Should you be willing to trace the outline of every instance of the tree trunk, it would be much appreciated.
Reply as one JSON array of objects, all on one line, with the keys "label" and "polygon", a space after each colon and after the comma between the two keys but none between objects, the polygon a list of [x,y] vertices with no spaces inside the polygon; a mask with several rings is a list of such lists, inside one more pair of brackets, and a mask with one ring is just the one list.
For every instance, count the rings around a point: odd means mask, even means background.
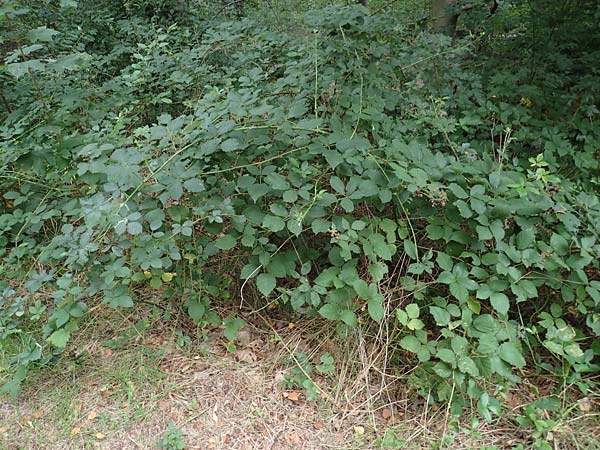
[{"label": "tree trunk", "polygon": [[432,11],[432,16],[433,20],[432,25],[434,31],[437,32],[445,33],[452,36],[455,34],[458,17],[458,12],[454,9],[458,0],[433,0]]}]

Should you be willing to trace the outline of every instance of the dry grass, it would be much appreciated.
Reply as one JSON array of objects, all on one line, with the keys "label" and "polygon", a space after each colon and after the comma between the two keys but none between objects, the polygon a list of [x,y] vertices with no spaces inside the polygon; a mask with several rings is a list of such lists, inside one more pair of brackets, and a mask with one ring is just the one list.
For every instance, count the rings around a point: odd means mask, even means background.
[{"label": "dry grass", "polygon": [[[435,448],[466,449],[531,447],[531,429],[516,426],[513,418],[521,413],[528,396],[523,388],[508,392],[508,403],[514,408],[493,424],[482,424],[475,433],[458,429],[446,408],[428,405],[407,386],[407,373],[392,373],[385,344],[389,331],[383,327],[369,334],[359,326],[353,334],[341,339],[327,322],[315,319],[291,326],[289,321],[269,319],[257,314],[238,337],[236,355],[227,352],[221,329],[210,330],[203,339],[195,338],[181,347],[171,325],[157,320],[143,333],[136,333],[134,324],[145,317],[151,323],[149,311],[133,317],[99,307],[83,334],[87,340],[72,342],[60,365],[33,376],[17,400],[0,399],[0,449],[153,449],[171,422],[181,430],[188,449],[318,449]],[[590,396],[585,407],[574,407],[566,418],[552,430],[554,449],[598,449],[597,397]],[[317,363],[326,352],[335,357],[334,375],[304,372],[316,385],[321,397],[317,400],[308,400],[303,389],[284,386],[285,375],[290,367],[298,364],[301,352]],[[115,349],[107,348],[104,343],[122,335],[130,337]],[[460,417],[458,425],[466,427],[472,417]]]}]

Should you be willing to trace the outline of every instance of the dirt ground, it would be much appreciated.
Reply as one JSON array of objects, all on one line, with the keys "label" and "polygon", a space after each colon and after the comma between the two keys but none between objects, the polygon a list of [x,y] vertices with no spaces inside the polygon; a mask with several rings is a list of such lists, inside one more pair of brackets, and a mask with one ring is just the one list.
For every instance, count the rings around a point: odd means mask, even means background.
[{"label": "dirt ground", "polygon": [[[481,449],[532,448],[534,427],[518,427],[513,420],[504,418],[488,424],[482,420],[476,430],[471,427],[471,413],[453,420],[447,408],[428,405],[407,384],[406,373],[381,377],[380,351],[372,345],[344,345],[325,327],[309,322],[301,327],[285,322],[272,322],[269,327],[248,326],[240,332],[233,347],[224,337],[221,329],[215,328],[199,339],[188,332],[173,333],[156,325],[136,334],[136,318],[121,316],[114,326],[116,318],[98,317],[81,336],[96,336],[94,341],[73,341],[56,367],[32,375],[18,399],[0,398],[0,449],[102,449],[119,450],[159,448],[265,450],[310,449]],[[588,449],[598,448],[597,396],[572,409],[578,415],[566,417],[551,431],[555,449],[579,448]],[[302,354],[317,362],[324,353],[333,356],[333,371],[309,370],[301,360]],[[522,405],[516,404],[508,416],[515,416],[522,411]],[[300,385],[307,380],[314,382],[312,392]],[[170,436],[172,446],[166,446],[165,439]]]}]

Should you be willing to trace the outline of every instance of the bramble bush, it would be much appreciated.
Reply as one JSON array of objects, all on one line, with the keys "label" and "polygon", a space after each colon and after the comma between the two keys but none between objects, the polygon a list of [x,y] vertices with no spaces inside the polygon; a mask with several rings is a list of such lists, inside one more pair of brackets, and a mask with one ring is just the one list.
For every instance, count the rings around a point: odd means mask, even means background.
[{"label": "bramble bush", "polygon": [[[114,308],[134,308],[136,290],[145,286],[162,290],[166,302],[179,303],[199,326],[222,321],[210,308],[243,288],[256,287],[254,296],[308,316],[321,315],[344,334],[361,324],[388,322],[397,331],[390,345],[397,364],[417,364],[412,380],[421,393],[453,404],[456,411],[471,398],[488,421],[501,407],[493,392],[482,395],[485,379],[501,387],[537,367],[585,390],[590,386],[585,375],[598,370],[600,323],[600,282],[597,259],[600,245],[598,73],[580,73],[575,68],[583,61],[598,63],[599,52],[567,44],[537,58],[536,67],[521,63],[531,57],[518,43],[530,36],[511,21],[523,19],[508,8],[490,43],[484,34],[455,40],[402,25],[385,14],[369,15],[359,6],[308,11],[303,29],[268,29],[251,18],[199,21],[192,26],[154,22],[137,17],[106,22],[113,10],[82,9],[86,2],[63,1],[43,14],[14,2],[0,13],[15,35],[4,42],[5,62],[2,68],[4,109],[1,113],[0,176],[3,198],[0,210],[1,273],[0,340],[18,340],[26,349],[13,356],[13,377],[3,389],[16,395],[31,366],[45,365],[65,348],[91,305],[100,301]],[[240,318],[227,317],[225,326],[231,336],[244,324]],[[597,40],[581,21],[581,33],[571,32],[571,38]]]}]

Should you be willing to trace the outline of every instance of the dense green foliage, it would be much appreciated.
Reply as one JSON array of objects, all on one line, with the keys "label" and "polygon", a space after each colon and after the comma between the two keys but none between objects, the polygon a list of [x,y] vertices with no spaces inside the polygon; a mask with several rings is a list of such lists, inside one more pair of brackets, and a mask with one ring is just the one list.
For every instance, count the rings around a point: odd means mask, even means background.
[{"label": "dense green foliage", "polygon": [[[200,8],[164,11],[166,1],[46,1],[44,9],[31,2],[14,0],[0,10],[4,35],[0,124],[0,227],[1,259],[0,340],[18,340],[27,349],[14,357],[14,377],[4,388],[16,394],[31,364],[45,364],[64,348],[91,304],[101,301],[115,308],[134,308],[138,287],[161,288],[166,302],[181,304],[199,325],[222,320],[209,307],[239,292],[310,316],[317,314],[332,321],[341,333],[352,333],[355,326],[387,322],[397,337],[389,344],[398,365],[419,363],[412,380],[422,393],[459,406],[474,397],[486,419],[500,407],[492,395],[481,395],[481,380],[493,380],[498,387],[517,380],[524,370],[545,370],[586,390],[586,374],[598,370],[600,323],[600,276],[599,126],[600,8],[593,2],[504,2],[492,16],[482,5],[463,13],[456,37],[427,33],[426,13],[414,4],[414,14],[399,22],[398,11],[371,2],[372,16],[363,6],[307,8],[306,15],[273,15],[269,5],[249,4],[244,19]],[[239,318],[225,318],[229,335],[244,324]]]}]

